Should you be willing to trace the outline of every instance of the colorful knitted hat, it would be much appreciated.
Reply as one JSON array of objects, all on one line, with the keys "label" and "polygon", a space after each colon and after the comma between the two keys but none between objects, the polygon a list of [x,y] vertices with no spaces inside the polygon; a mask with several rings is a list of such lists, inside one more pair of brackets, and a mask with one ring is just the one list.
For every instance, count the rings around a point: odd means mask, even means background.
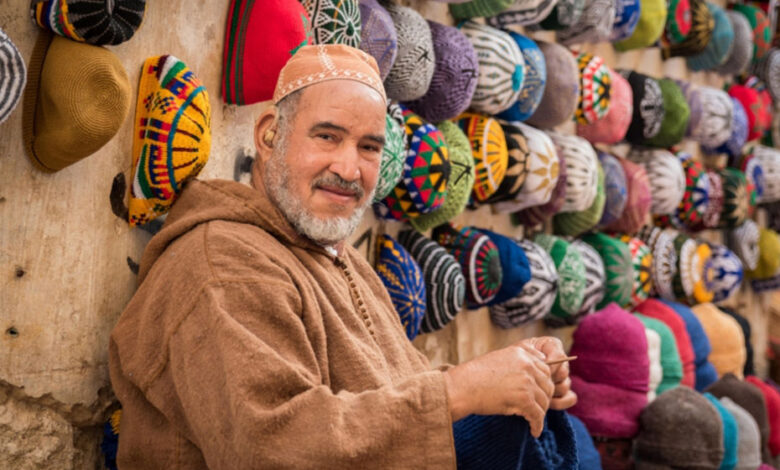
[{"label": "colorful knitted hat", "polygon": [[615,48],[619,51],[626,51],[632,49],[639,49],[650,46],[656,42],[663,33],[667,15],[667,6],[665,0],[642,0],[640,3],[640,13],[639,20],[633,32],[629,38],[619,41],[614,44]]},{"label": "colorful knitted hat", "polygon": [[[676,314],[672,308],[666,305],[659,300],[650,298],[635,307],[635,310],[645,316],[659,320],[667,327],[672,334],[681,365],[681,375],[680,384],[693,388],[695,384],[695,356],[689,335],[686,329],[684,321]],[[663,368],[665,377],[667,373],[666,367]],[[672,365],[672,369],[677,369]]]},{"label": "colorful knitted hat", "polygon": [[776,273],[780,267],[780,238],[776,232],[762,227],[760,230],[760,234],[758,242],[758,250],[759,254],[755,269],[749,270],[746,273],[749,278],[754,279],[765,279],[771,277]]},{"label": "colorful knitted hat", "polygon": [[690,115],[690,111],[680,88],[673,80],[665,78],[658,80],[663,99],[664,116],[659,131],[655,136],[645,140],[645,144],[651,146],[665,148],[670,147],[680,142],[684,136],[688,125]]},{"label": "colorful knitted hat", "polygon": [[615,303],[619,305],[630,305],[632,300],[632,283],[634,278],[633,267],[630,249],[626,243],[602,233],[592,233],[581,237],[584,241],[593,247],[600,255],[605,267],[605,294],[602,301],[598,303],[597,308],[603,308],[610,303]]},{"label": "colorful knitted hat", "polygon": [[472,109],[491,114],[496,114],[509,108],[519,99],[524,80],[525,62],[521,51],[516,41],[507,33],[490,26],[480,24],[469,20],[459,25],[460,29],[471,42],[476,52],[478,61],[477,84],[470,104]]},{"label": "colorful knitted hat", "polygon": [[559,278],[558,290],[555,301],[549,315],[564,318],[578,314],[584,300],[585,280],[585,268],[580,252],[568,242],[558,237],[546,234],[537,234],[533,241],[549,252],[554,262]]},{"label": "colorful knitted hat", "polygon": [[604,172],[598,163],[598,167],[596,195],[589,207],[583,211],[578,211],[560,212],[554,215],[553,221],[554,233],[562,235],[577,236],[595,227],[601,219],[603,213],[606,200]]},{"label": "colorful knitted hat", "polygon": [[547,76],[545,58],[537,44],[531,39],[511,31],[506,32],[514,39],[521,51],[525,64],[524,79],[518,100],[507,109],[498,114],[499,118],[509,121],[525,121],[535,112],[541,101],[545,89]]},{"label": "colorful knitted hat", "polygon": [[740,155],[748,136],[748,124],[746,112],[741,102],[735,98],[730,96],[732,103],[732,115],[731,132],[728,139],[722,144],[716,148],[702,146],[702,149],[705,153],[712,154],[726,153],[730,158],[734,158]]},{"label": "colorful knitted hat", "polygon": [[501,286],[503,277],[498,248],[487,236],[469,227],[456,227],[448,223],[436,227],[432,233],[432,239],[444,247],[453,255],[460,265],[466,281],[466,304],[468,308],[477,308],[485,305],[493,299],[499,291]]},{"label": "colorful knitted hat", "polygon": [[426,312],[426,287],[422,270],[402,245],[386,234],[379,234],[377,240],[376,271],[388,292],[398,315],[409,339],[413,340],[419,332],[421,322]]},{"label": "colorful knitted hat", "polygon": [[543,205],[550,201],[560,177],[560,173],[565,170],[560,164],[560,158],[552,140],[546,133],[520,122],[515,122],[511,124],[524,133],[529,152],[526,161],[527,172],[524,183],[512,201],[498,202],[493,206],[497,211],[505,213],[519,211],[530,207]]},{"label": "colorful knitted hat", "polygon": [[714,274],[713,284],[711,289],[714,293],[713,302],[720,302],[726,300],[734,293],[738,291],[743,279],[743,267],[741,261],[732,251],[721,245],[711,245],[712,252],[710,259],[710,264]]},{"label": "colorful knitted hat", "polygon": [[745,270],[750,271],[756,269],[758,263],[759,253],[759,242],[760,234],[758,225],[752,219],[747,219],[743,224],[736,228],[726,231],[726,237],[727,245],[735,253],[742,263]]},{"label": "colorful knitted hat", "polygon": [[[711,12],[704,0],[689,0],[670,4],[669,15],[670,20],[666,26],[666,34],[664,38],[662,52],[664,58],[693,56],[702,53],[711,39],[715,23]],[[686,3],[689,8],[685,10]]]},{"label": "colorful knitted hat", "polygon": [[592,205],[597,193],[598,183],[598,157],[592,146],[585,140],[574,135],[564,134],[554,131],[547,132],[553,141],[559,154],[563,159],[566,165],[567,183],[565,201],[559,212],[570,212],[586,210]]},{"label": "colorful knitted hat", "polygon": [[694,272],[698,264],[695,261],[696,251],[698,247],[697,242],[686,235],[682,233],[677,232],[674,241],[674,245],[677,258],[677,270],[672,283],[674,295],[677,301],[684,302],[690,302],[694,297]]},{"label": "colorful knitted hat", "polygon": [[596,310],[596,305],[602,301],[605,293],[605,267],[600,255],[594,248],[581,240],[575,240],[570,243],[574,249],[578,250],[582,258],[585,269],[585,278],[584,299],[579,311],[575,315],[565,318],[551,316],[545,317],[545,322],[548,327],[560,327],[574,325],[580,322],[583,317],[592,313]]},{"label": "colorful knitted hat", "polygon": [[573,415],[567,413],[573,429],[577,448],[578,462],[579,460],[578,470],[598,470],[602,469],[602,465],[601,458],[594,444],[594,441],[585,425],[580,419]]},{"label": "colorful knitted hat", "polygon": [[538,46],[544,55],[546,65],[547,79],[542,99],[535,111],[527,121],[531,125],[540,128],[551,128],[570,120],[576,110],[580,94],[579,85],[579,75],[577,62],[570,51],[559,44],[537,41]]},{"label": "colorful knitted hat", "polygon": [[727,141],[731,135],[733,118],[733,105],[731,99],[727,93],[719,89],[703,86],[697,86],[687,82],[678,82],[684,93],[687,104],[690,110],[690,115],[686,135],[704,146],[712,148],[718,147]]},{"label": "colorful knitted hat", "polygon": [[383,149],[380,165],[379,178],[377,182],[374,198],[374,201],[377,202],[385,198],[399,182],[402,177],[406,155],[406,138],[405,131],[394,118],[388,113],[386,117],[385,142]]},{"label": "colorful knitted hat", "polygon": [[633,34],[639,21],[640,15],[640,0],[615,0],[615,16],[612,31],[608,41],[615,42],[627,39]]},{"label": "colorful knitted hat", "polygon": [[450,12],[455,19],[465,19],[479,17],[489,17],[498,14],[511,6],[514,2],[511,0],[473,0],[460,3],[453,3],[449,5]]},{"label": "colorful knitted hat", "polygon": [[747,140],[753,140],[761,137],[769,127],[771,123],[771,114],[768,109],[771,109],[771,100],[766,99],[758,88],[739,84],[733,84],[728,90],[729,95],[739,100],[743,106],[747,116],[748,126],[748,133]]},{"label": "colorful knitted hat", "polygon": [[621,217],[617,220],[609,224],[605,227],[607,231],[620,232],[631,234],[636,233],[645,223],[650,213],[652,202],[651,193],[650,195],[651,188],[647,174],[643,167],[625,159],[620,159],[620,163],[623,168],[626,179],[626,185],[628,189],[628,198]]},{"label": "colorful knitted hat", "polygon": [[492,203],[502,201],[514,201],[523,186],[528,170],[527,166],[530,153],[527,140],[522,128],[511,123],[505,123],[500,125],[505,135],[508,153],[507,168],[505,175],[501,183],[497,189],[484,203]]},{"label": "colorful knitted hat", "polygon": [[753,175],[753,183],[757,186],[762,186],[760,203],[770,203],[780,200],[780,152],[776,149],[760,145],[756,145],[747,153],[752,153],[757,161],[753,165],[761,167],[762,178],[756,178],[756,172],[751,170],[751,163],[746,159],[740,168],[748,175]]},{"label": "colorful knitted hat", "polygon": [[464,306],[466,287],[466,282],[458,262],[441,246],[417,232],[412,230],[404,230],[399,233],[398,238],[399,243],[404,246],[412,257],[418,264],[423,276],[425,286],[426,298],[426,310],[420,326],[420,332],[428,333],[441,329],[451,321]]},{"label": "colorful knitted hat", "polygon": [[483,203],[489,199],[491,195],[497,191],[506,175],[508,164],[508,148],[504,132],[498,121],[488,116],[470,112],[459,115],[455,122],[470,140],[475,169],[475,180],[473,188],[472,197],[475,203]]},{"label": "colorful knitted hat", "polygon": [[686,226],[696,226],[704,215],[707,205],[710,185],[708,176],[703,166],[700,162],[696,161],[688,154],[678,154],[684,170],[686,179],[686,187],[684,195],[679,205],[674,217]]},{"label": "colorful knitted hat", "polygon": [[548,16],[541,21],[538,25],[531,25],[534,29],[557,30],[563,30],[573,26],[578,22],[582,15],[586,2],[585,0],[557,0],[556,4]]},{"label": "colorful knitted hat", "polygon": [[[661,395],[642,411],[640,419],[640,431],[635,442],[635,457],[637,470],[668,468],[705,468],[714,470],[718,468],[723,458],[723,429],[718,411],[704,396],[686,387],[677,387]],[[685,442],[685,446],[680,446],[680,442]]]},{"label": "colorful knitted hat", "polygon": [[500,289],[496,295],[487,305],[499,304],[509,300],[521,294],[524,286],[531,278],[531,273],[528,260],[521,246],[515,241],[503,235],[484,229],[476,229],[481,233],[487,236],[494,243],[498,250],[502,273],[502,281]]},{"label": "colorful knitted hat", "polygon": [[471,102],[477,85],[478,69],[478,59],[474,48],[469,40],[459,29],[434,22],[428,21],[431,32],[436,62],[430,85],[425,95],[417,100],[407,103],[408,107],[418,113],[425,119],[432,122],[437,122],[453,118],[466,110]]},{"label": "colorful knitted hat", "polygon": [[780,100],[780,49],[772,48],[767,54],[754,65],[753,72],[756,76],[764,82],[774,102]]},{"label": "colorful knitted hat", "polygon": [[361,36],[361,12],[357,0],[300,0],[311,19],[311,28],[314,44],[341,44],[356,48],[360,48]]},{"label": "colorful knitted hat", "polygon": [[442,121],[438,126],[446,141],[450,162],[450,174],[447,186],[447,195],[443,204],[437,209],[426,214],[421,214],[409,221],[417,231],[425,231],[453,219],[464,210],[470,198],[474,184],[474,161],[471,151],[471,144],[466,136],[457,125],[449,121]]},{"label": "colorful knitted hat", "polygon": [[692,307],[692,310],[701,323],[710,341],[712,349],[708,359],[715,367],[719,376],[730,373],[742,378],[744,366],[746,359],[746,353],[743,334],[739,325],[735,319],[724,313],[711,303],[702,303]]},{"label": "colorful knitted hat", "polygon": [[[129,222],[131,226],[142,225],[167,212],[188,181],[196,177],[208,161],[211,141],[211,112],[207,91],[200,81],[183,62],[172,56],[166,55],[147,58],[141,71],[134,126],[132,183],[129,205]],[[159,170],[166,167],[165,173]]]},{"label": "colorful knitted hat", "polygon": [[715,68],[715,71],[723,75],[738,75],[745,71],[750,63],[753,52],[753,32],[749,22],[745,16],[735,11],[727,10],[726,13],[731,24],[734,34],[733,47],[725,62],[719,66]]},{"label": "colorful knitted hat", "polygon": [[764,396],[766,404],[770,430],[768,444],[771,455],[775,458],[780,452],[780,392],[768,384],[764,382],[755,376],[747,376],[745,381],[759,388]]},{"label": "colorful knitted hat", "polygon": [[83,42],[95,45],[118,45],[130,39],[142,22],[146,4],[145,0],[116,0],[112,2],[107,2],[84,0],[33,0],[30,7],[33,22],[42,28],[69,39],[79,42]]},{"label": "colorful knitted hat", "polygon": [[605,203],[603,212],[598,224],[600,226],[605,226],[617,220],[621,217],[627,201],[628,195],[625,172],[618,158],[603,152],[598,152],[598,156],[604,175]]},{"label": "colorful knitted hat", "polygon": [[0,28],[0,71],[0,112],[0,123],[4,122],[17,105],[20,99],[26,83],[27,73],[25,63],[19,51],[7,35]]},{"label": "colorful knitted hat", "polygon": [[635,314],[646,328],[657,335],[659,343],[658,349],[658,357],[661,374],[658,385],[655,391],[658,396],[667,390],[676,387],[681,383],[683,375],[682,363],[678,352],[674,335],[667,325],[660,320],[640,314]]},{"label": "colorful knitted hat", "polygon": [[664,118],[664,98],[658,81],[648,76],[631,71],[622,71],[621,73],[631,86],[633,99],[633,116],[625,137],[631,143],[640,144],[658,135],[661,129],[661,125]]},{"label": "colorful knitted hat", "polygon": [[690,35],[694,20],[692,17],[696,13],[692,11],[690,0],[671,0],[668,4],[667,19],[664,32],[659,43],[663,45],[676,45],[683,42]]},{"label": "colorful knitted hat", "polygon": [[725,396],[720,398],[720,402],[732,415],[736,421],[738,438],[735,470],[750,470],[758,468],[761,464],[761,437],[758,425],[752,415],[743,408],[734,402],[731,398]]},{"label": "colorful knitted hat", "polygon": [[650,210],[654,214],[669,214],[675,211],[683,197],[685,190],[685,175],[679,159],[669,151],[660,149],[643,149],[635,147],[629,153],[627,158],[643,167],[646,171],[651,188],[652,205]]},{"label": "colorful knitted hat", "polygon": [[689,307],[682,304],[666,300],[661,301],[674,310],[675,313],[684,321],[695,355],[696,372],[695,389],[700,391],[707,387],[718,379],[717,374],[713,366],[708,360],[708,356],[711,350],[710,342],[699,320]]},{"label": "colorful knitted hat", "polygon": [[769,50],[771,45],[772,35],[770,21],[767,15],[759,8],[755,6],[746,4],[735,4],[730,7],[745,16],[749,22],[753,35],[753,49],[752,60],[755,62],[761,59]]},{"label": "colorful knitted hat", "polygon": [[593,123],[605,116],[609,108],[610,103],[611,77],[609,70],[602,58],[588,53],[574,53],[577,60],[579,72],[579,86],[580,92],[574,117],[576,122],[580,124],[586,124]]},{"label": "colorful knitted hat", "polygon": [[718,172],[721,177],[723,185],[724,200],[720,220],[720,227],[731,228],[740,226],[748,217],[751,211],[751,196],[748,190],[748,183],[744,173],[738,170],[731,168],[724,168]]},{"label": "colorful knitted hat", "polygon": [[490,306],[490,316],[493,323],[502,328],[512,328],[538,320],[547,315],[554,303],[558,288],[558,276],[553,259],[545,249],[529,240],[516,240],[524,252],[530,268],[531,278],[524,286],[520,294],[502,303]]},{"label": "colorful knitted hat", "polygon": [[662,230],[656,228],[657,232],[657,236],[651,247],[653,258],[653,262],[651,272],[653,280],[653,286],[654,292],[665,299],[672,300],[676,298],[673,285],[674,279],[678,271],[678,260],[674,242],[677,235],[676,231],[672,229],[666,229]]},{"label": "colorful knitted hat", "polygon": [[387,76],[396,58],[398,50],[398,39],[393,21],[388,12],[375,0],[359,0],[359,6],[361,22],[360,36],[360,49],[375,58],[383,81]]},{"label": "colorful knitted hat", "polygon": [[739,324],[743,334],[746,351],[746,360],[744,370],[745,376],[751,375],[755,375],[754,357],[754,353],[751,341],[751,326],[749,320],[732,309],[724,307],[719,307],[720,310],[735,319]]},{"label": "colorful knitted hat", "polygon": [[[557,181],[548,202],[541,205],[529,207],[511,215],[511,219],[515,225],[535,226],[543,223],[559,212],[565,200],[567,178],[565,160],[561,154],[559,154],[559,172]],[[503,203],[498,203],[494,208],[498,206]]]},{"label": "colorful knitted hat", "polygon": [[707,2],[707,6],[711,13],[714,20],[714,27],[712,31],[711,38],[702,52],[688,57],[686,59],[687,66],[692,70],[697,71],[714,69],[724,63],[728,58],[732,50],[734,39],[734,31],[730,21],[724,9],[713,3]]},{"label": "colorful knitted hat", "polygon": [[493,13],[494,16],[486,17],[486,22],[492,26],[504,29],[508,26],[513,25],[534,25],[538,23],[548,16],[557,3],[557,0],[522,0],[520,1],[508,2],[508,7]]},{"label": "colorful knitted hat", "polygon": [[590,124],[577,124],[577,134],[593,143],[616,144],[624,138],[631,122],[633,111],[633,93],[631,87],[624,77],[609,68],[610,82],[610,95],[609,108],[603,117]]},{"label": "colorful knitted hat", "polygon": [[131,87],[125,70],[118,57],[106,49],[48,34],[40,34],[36,43],[30,60],[23,104],[22,127],[25,149],[32,164],[38,169],[45,172],[56,172],[93,154],[111,140],[123,123],[131,104]]},{"label": "colorful knitted hat", "polygon": [[631,306],[637,305],[647,299],[652,289],[652,278],[651,267],[653,263],[653,258],[650,248],[642,241],[638,238],[624,235],[619,239],[629,247],[633,269],[631,301]]},{"label": "colorful knitted hat", "polygon": [[386,4],[385,8],[392,19],[397,35],[397,52],[396,57],[388,74],[384,80],[384,85],[388,97],[401,101],[411,101],[422,97],[428,91],[434,72],[436,60],[430,27],[427,21],[416,11],[410,8],[393,4]]},{"label": "colorful knitted hat", "polygon": [[714,405],[718,412],[721,419],[721,423],[723,431],[723,440],[724,454],[719,468],[727,468],[734,469],[737,463],[738,433],[737,424],[736,420],[732,414],[719,400],[709,393],[704,393],[704,396]]},{"label": "colorful knitted hat", "polygon": [[293,0],[270,0],[261,4],[244,0],[231,0],[228,12],[223,57],[221,94],[223,101],[229,104],[244,105],[269,100],[273,97],[280,71],[293,54],[303,45],[312,44],[309,16],[300,2]]},{"label": "colorful knitted hat", "polygon": [[615,19],[616,8],[614,0],[585,0],[582,13],[577,22],[568,27],[557,32],[556,36],[559,42],[566,45],[585,43],[596,43],[607,41],[610,37]]}]

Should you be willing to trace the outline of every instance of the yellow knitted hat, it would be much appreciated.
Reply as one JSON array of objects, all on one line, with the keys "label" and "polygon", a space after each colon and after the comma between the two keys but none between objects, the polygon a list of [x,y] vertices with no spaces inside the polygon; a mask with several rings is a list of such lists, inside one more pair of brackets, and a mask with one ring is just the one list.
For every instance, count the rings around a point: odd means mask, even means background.
[{"label": "yellow knitted hat", "polygon": [[780,236],[773,230],[761,227],[758,246],[759,248],[759,258],[755,269],[750,271],[745,272],[751,279],[765,279],[774,276],[780,268]]},{"label": "yellow knitted hat", "polygon": [[720,377],[727,373],[732,373],[741,379],[743,375],[743,371],[746,360],[746,352],[744,336],[738,322],[732,317],[723,312],[711,303],[702,303],[691,308],[700,322],[708,338],[712,348],[708,359],[714,366]]}]

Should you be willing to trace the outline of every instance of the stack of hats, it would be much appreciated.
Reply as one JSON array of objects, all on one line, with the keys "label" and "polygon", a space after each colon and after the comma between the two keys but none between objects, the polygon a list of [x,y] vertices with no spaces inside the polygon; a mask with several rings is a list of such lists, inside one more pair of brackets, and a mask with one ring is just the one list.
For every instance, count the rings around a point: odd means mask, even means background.
[{"label": "stack of hats", "polygon": [[669,18],[667,22],[665,34],[662,41],[664,47],[662,51],[664,58],[679,56],[683,57],[692,56],[700,53],[704,50],[711,39],[714,23],[711,13],[704,0],[679,0],[670,3]]},{"label": "stack of hats", "polygon": [[683,377],[683,367],[677,347],[674,335],[668,326],[660,320],[640,314],[636,314],[647,330],[652,331],[658,338],[659,344],[658,357],[661,374],[657,387],[655,390],[657,396],[668,390],[678,386],[681,382]]},{"label": "stack of hats", "polygon": [[684,322],[674,311],[673,309],[657,299],[651,298],[635,306],[635,310],[647,317],[654,318],[664,323],[669,329],[673,335],[680,362],[682,367],[680,384],[693,388],[695,385],[695,371],[696,367],[694,350]]},{"label": "stack of hats", "polygon": [[712,154],[725,153],[732,159],[741,155],[743,146],[747,140],[748,134],[748,119],[744,108],[741,102],[732,96],[730,96],[732,103],[732,121],[730,126],[731,131],[727,140],[718,147],[709,147],[703,144],[702,149],[705,153]]},{"label": "stack of hats", "polygon": [[732,49],[725,61],[714,70],[723,75],[738,75],[744,72],[750,64],[754,46],[753,43],[753,31],[747,18],[743,15],[735,11],[729,10],[725,12],[731,24],[734,35]]},{"label": "stack of hats", "polygon": [[761,9],[753,5],[745,4],[734,4],[732,7],[734,11],[743,15],[748,21],[753,34],[752,41],[753,47],[751,60],[757,63],[769,51],[771,42],[772,33],[769,18]]},{"label": "stack of hats", "polygon": [[668,306],[684,321],[686,329],[692,345],[695,357],[695,389],[701,391],[713,383],[718,380],[717,372],[711,362],[709,362],[709,355],[711,351],[711,346],[710,341],[700,321],[690,308],[682,304],[662,299],[662,302]]},{"label": "stack of hats", "polygon": [[751,341],[751,329],[750,322],[743,316],[738,313],[735,310],[725,307],[720,306],[719,309],[736,320],[740,326],[743,334],[746,351],[746,360],[744,370],[744,376],[755,375],[753,347]]},{"label": "stack of hats", "polygon": [[733,104],[728,94],[721,90],[704,86],[697,86],[690,83],[677,81],[684,93],[687,104],[690,110],[690,117],[686,135],[706,147],[716,148],[725,143],[731,135]]},{"label": "stack of hats", "polygon": [[737,446],[735,470],[747,470],[759,468],[761,464],[761,435],[756,421],[750,413],[727,396],[725,396],[719,399],[720,403],[730,412],[736,422],[737,432]]},{"label": "stack of hats", "polygon": [[771,99],[767,91],[760,88],[756,82],[749,81],[744,84],[732,84],[728,90],[728,94],[740,101],[747,115],[748,133],[747,139],[751,140],[759,138],[769,129],[771,122]]},{"label": "stack of hats", "polygon": [[597,154],[591,145],[585,140],[577,136],[550,131],[549,134],[555,144],[557,151],[565,163],[566,169],[566,190],[564,202],[558,212],[571,212],[587,210],[593,203],[598,193],[599,166]]},{"label": "stack of hats", "polygon": [[402,245],[388,235],[380,234],[377,238],[377,250],[375,270],[385,286],[403,325],[407,336],[410,340],[414,339],[420,331],[420,325],[426,312],[426,292],[423,272],[415,261]]},{"label": "stack of hats", "polygon": [[632,264],[633,270],[631,294],[631,306],[637,305],[647,299],[652,288],[652,281],[651,268],[653,261],[652,253],[646,244],[638,238],[627,235],[623,235],[619,239],[628,246]]}]

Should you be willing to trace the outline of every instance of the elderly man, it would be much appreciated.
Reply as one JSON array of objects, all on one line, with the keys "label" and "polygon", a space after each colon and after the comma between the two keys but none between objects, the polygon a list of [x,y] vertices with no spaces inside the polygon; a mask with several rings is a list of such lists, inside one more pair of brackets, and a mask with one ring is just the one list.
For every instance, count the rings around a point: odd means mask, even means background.
[{"label": "elderly man", "polygon": [[359,50],[336,46],[303,46],[281,71],[272,106],[259,117],[254,131],[258,157],[252,176],[252,187],[229,181],[193,181],[184,190],[159,233],[150,241],[141,262],[138,290],[111,334],[110,369],[113,387],[123,407],[118,457],[119,469],[384,468],[455,468],[452,423],[469,414],[522,415],[529,421],[533,435],[540,435],[547,408],[566,409],[577,400],[570,390],[567,365],[547,366],[544,361],[565,356],[560,342],[552,338],[533,338],[454,367],[432,370],[425,357],[409,343],[384,287],[364,258],[345,242],[371,202],[384,141],[386,99],[375,61]]}]

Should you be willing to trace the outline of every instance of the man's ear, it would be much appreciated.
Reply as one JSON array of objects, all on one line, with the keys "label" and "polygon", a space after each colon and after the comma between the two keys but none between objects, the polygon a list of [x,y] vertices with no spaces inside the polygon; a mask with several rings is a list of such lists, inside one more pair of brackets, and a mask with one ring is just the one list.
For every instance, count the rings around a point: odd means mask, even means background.
[{"label": "man's ear", "polygon": [[258,156],[265,162],[270,156],[274,145],[276,141],[276,137],[278,132],[278,108],[275,106],[270,106],[260,115],[256,121],[254,135],[256,148]]}]

